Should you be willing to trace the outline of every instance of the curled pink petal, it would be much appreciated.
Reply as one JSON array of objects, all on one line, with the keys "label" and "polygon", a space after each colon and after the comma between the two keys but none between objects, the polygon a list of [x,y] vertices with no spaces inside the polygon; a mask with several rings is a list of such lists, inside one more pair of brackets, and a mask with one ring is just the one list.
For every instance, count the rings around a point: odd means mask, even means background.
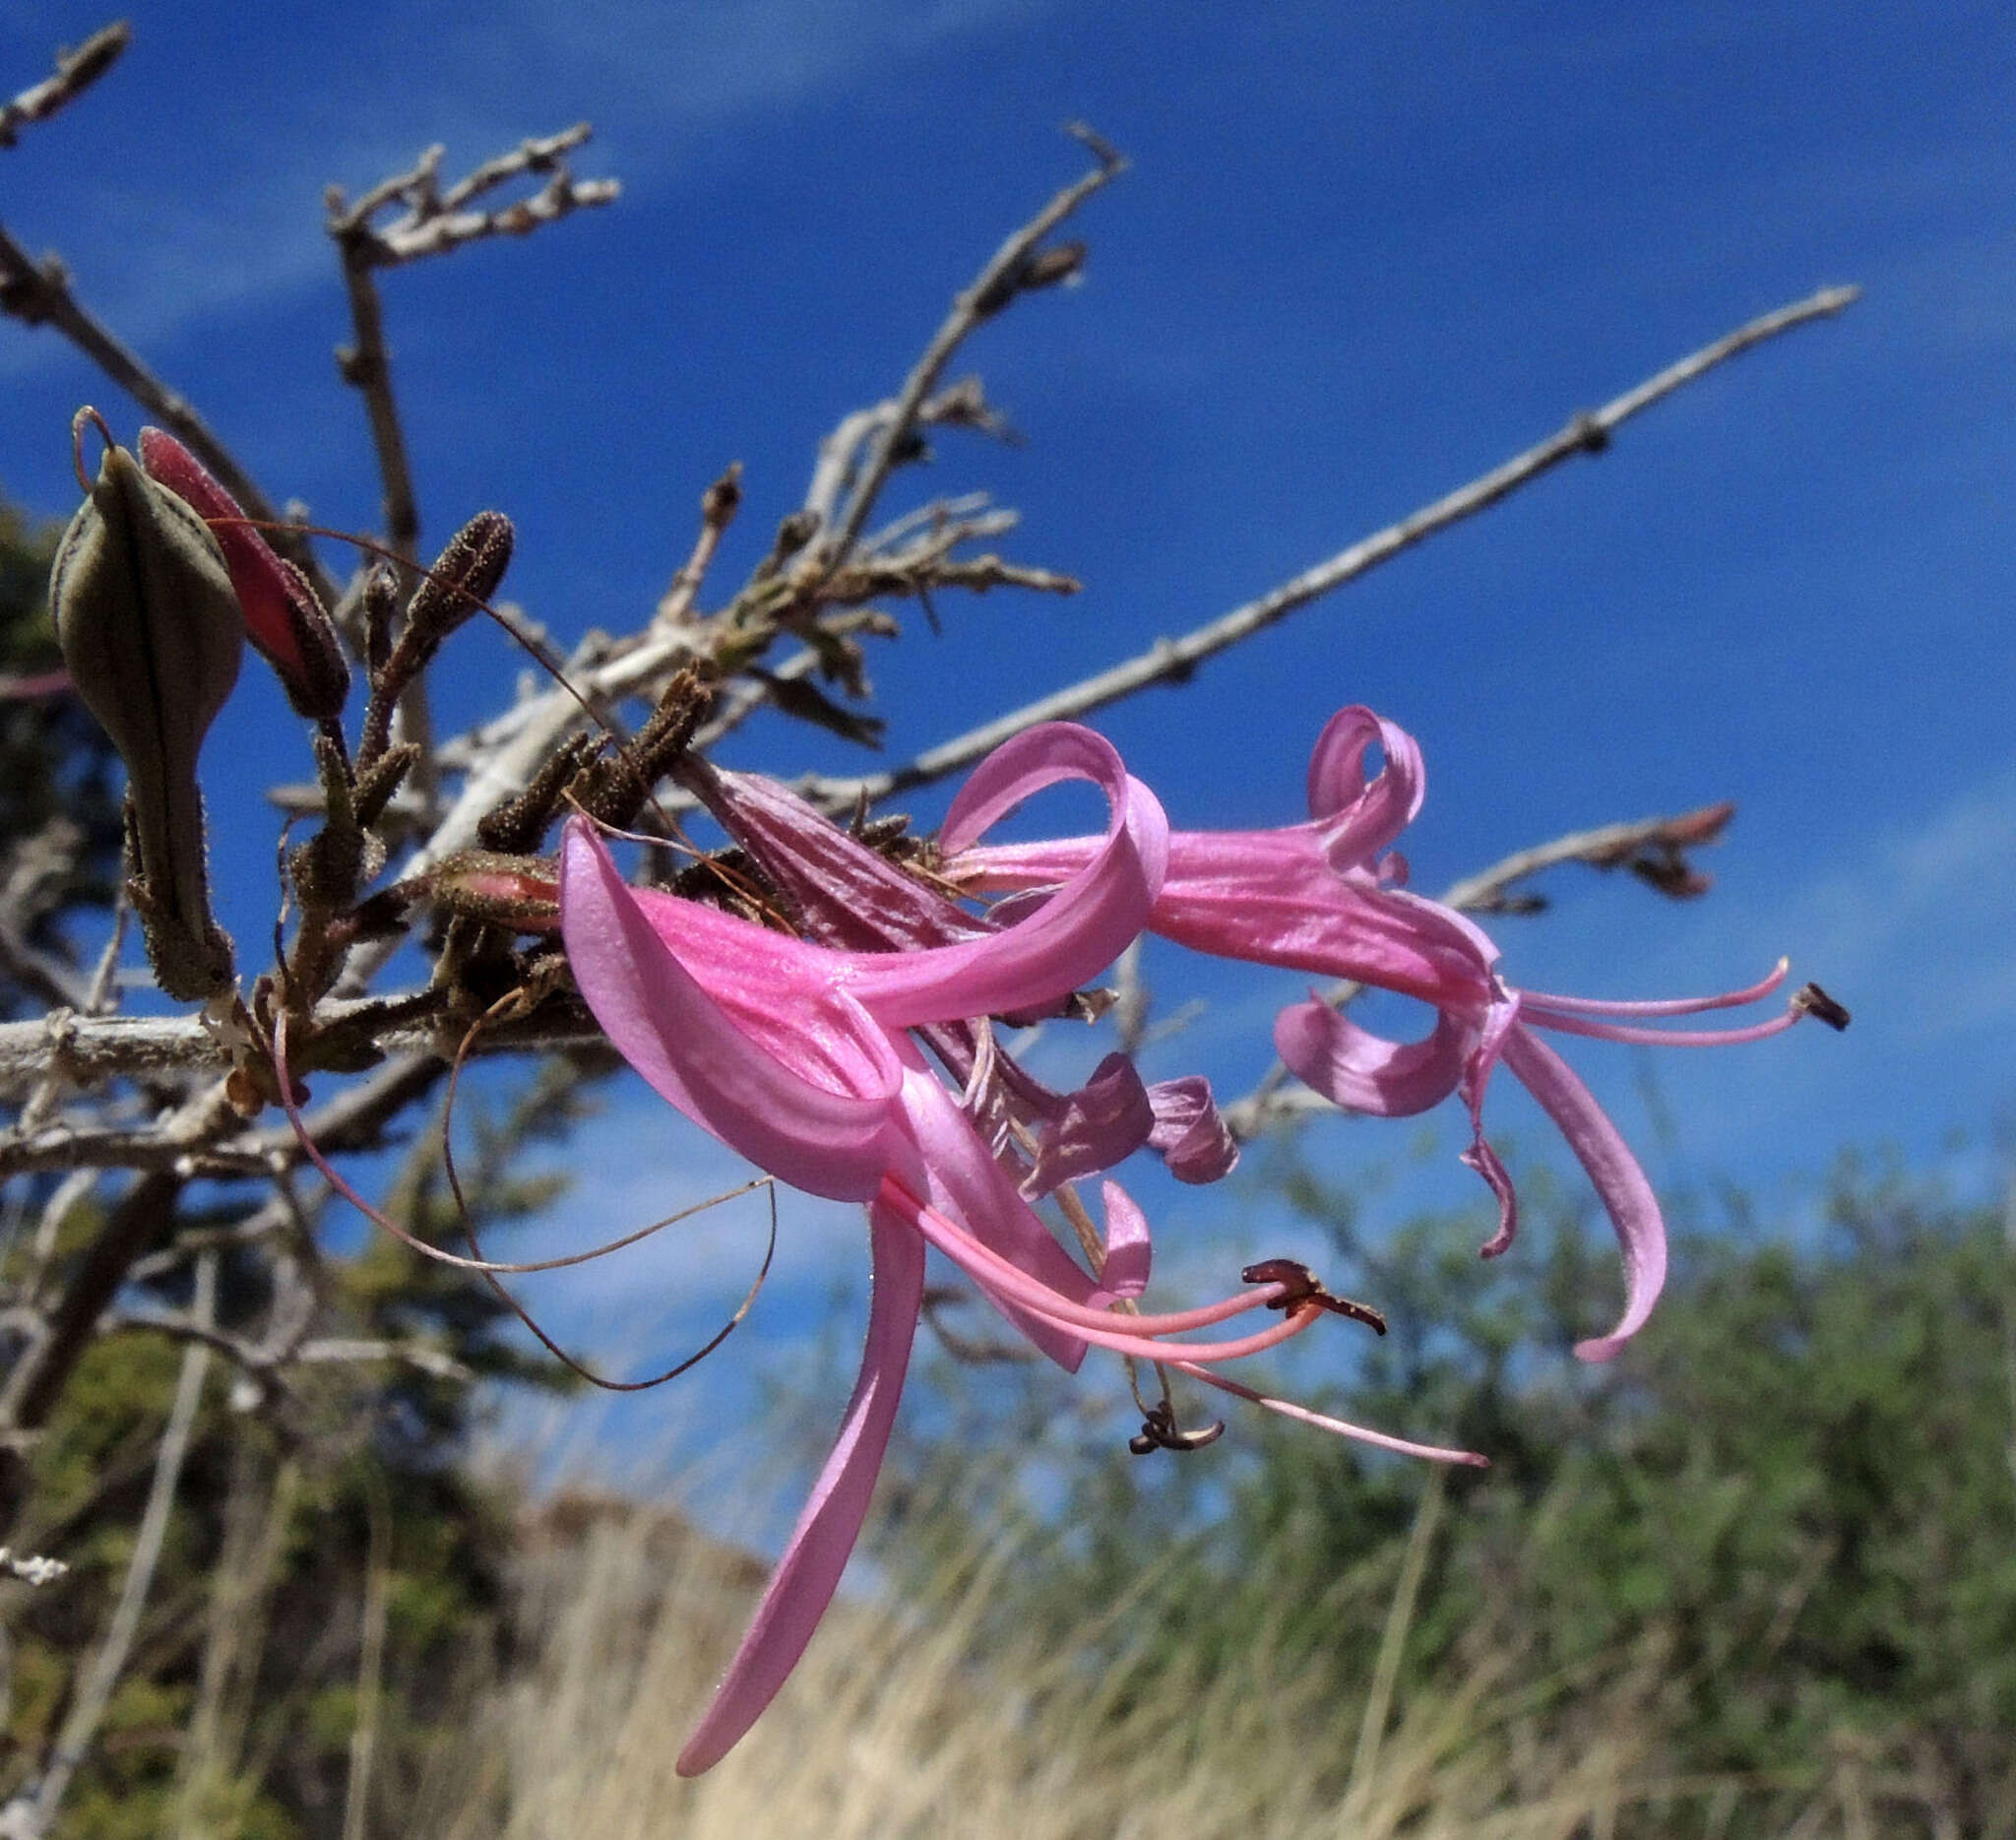
[{"label": "curled pink petal", "polygon": [[1034,1169],[1022,1187],[1030,1199],[1040,1198],[1063,1183],[1114,1166],[1148,1142],[1157,1122],[1149,1094],[1128,1056],[1116,1052],[1105,1057],[1085,1085],[1064,1097],[1053,1117],[1040,1131]]},{"label": "curled pink petal", "polygon": [[[1292,1006],[1277,1019],[1276,1044],[1284,1062],[1313,1089],[1353,1109],[1388,1115],[1416,1112],[1457,1090],[1470,1112],[1471,1139],[1462,1159],[1483,1178],[1499,1204],[1498,1226],[1481,1250],[1490,1257],[1510,1247],[1518,1223],[1517,1197],[1509,1174],[1483,1135],[1482,1109],[1489,1078],[1502,1051],[1539,1094],[1596,1182],[1624,1244],[1628,1304],[1618,1330],[1579,1350],[1591,1360],[1608,1356],[1642,1322],[1664,1278],[1664,1230],[1643,1174],[1584,1088],[1533,1032],[1536,1027],[1626,1043],[1714,1047],[1757,1041],[1791,1028],[1803,1008],[1745,1027],[1685,1033],[1651,1026],[1663,1020],[1743,1005],[1768,995],[1786,977],[1784,964],[1752,986],[1704,998],[1620,1002],[1518,991],[1501,980],[1497,947],[1474,920],[1399,887],[1406,865],[1385,848],[1419,808],[1424,781],[1418,749],[1405,731],[1355,705],[1339,712],[1316,743],[1308,776],[1310,822],[1262,832],[1174,832],[1150,926],[1165,937],[1203,952],[1354,981],[1426,1001],[1438,1011],[1437,1028],[1421,1043],[1381,1042],[1318,1001]],[[943,872],[977,893],[1042,889],[1082,870],[1097,843],[1085,838],[1030,844],[980,845],[971,827],[949,841]],[[1375,743],[1386,756],[1383,771],[1367,780],[1365,759]]]},{"label": "curled pink petal", "polygon": [[1105,1218],[1105,1255],[1100,1281],[1102,1292],[1110,1297],[1130,1300],[1141,1296],[1150,1278],[1152,1243],[1146,1216],[1118,1182],[1106,1178],[1101,1185]]},{"label": "curled pink petal", "polygon": [[1193,1184],[1213,1183],[1230,1173],[1239,1160],[1239,1148],[1216,1104],[1208,1078],[1193,1075],[1152,1084],[1147,1090],[1156,1122],[1148,1140],[1176,1180]]},{"label": "curled pink petal", "polygon": [[1457,1090],[1475,1040],[1475,1032],[1443,1011],[1428,1037],[1415,1043],[1396,1043],[1366,1031],[1312,990],[1309,1000],[1279,1012],[1274,1029],[1275,1049],[1286,1067],[1304,1083],[1346,1109],[1380,1116],[1412,1116],[1427,1110]]},{"label": "curled pink petal", "polygon": [[792,1185],[832,1199],[867,1200],[903,1147],[895,1103],[902,1073],[893,1063],[885,1070],[884,1091],[864,1096],[816,1086],[748,1037],[677,959],[587,822],[577,817],[566,826],[561,866],[562,931],[581,993],[615,1047],[663,1097],[729,1146]]},{"label": "curled pink petal", "polygon": [[1667,1268],[1666,1233],[1660,1207],[1641,1167],[1606,1113],[1568,1066],[1533,1030],[1517,1025],[1505,1036],[1504,1063],[1548,1112],[1583,1166],[1610,1217],[1622,1254],[1626,1297],[1623,1314],[1610,1334],[1579,1343],[1573,1352],[1586,1362],[1609,1361],[1648,1319],[1664,1284]]},{"label": "curled pink petal", "polygon": [[1518,1022],[1520,1011],[1516,997],[1493,1007],[1472,1048],[1459,1089],[1469,1113],[1472,1141],[1459,1159],[1484,1180],[1499,1205],[1499,1222],[1493,1234],[1480,1249],[1480,1256],[1487,1259],[1502,1255],[1514,1242],[1518,1221],[1517,1194],[1508,1172],[1483,1135],[1482,1107],[1486,1086]]},{"label": "curled pink petal", "polygon": [[877,1017],[890,1026],[1014,1012],[1066,994],[1095,978],[1144,929],[1167,868],[1167,821],[1153,794],[1129,776],[1109,742],[1072,724],[1048,724],[1025,731],[981,761],[955,800],[945,833],[983,828],[1034,793],[1068,779],[1090,779],[1107,794],[1111,815],[1107,833],[1042,906],[1010,927],[973,941],[856,962],[850,988]]},{"label": "curled pink petal", "polygon": [[878,1204],[870,1209],[872,1279],[870,1316],[862,1365],[837,1439],[717,1694],[677,1758],[678,1774],[696,1776],[714,1765],[741,1739],[768,1705],[799,1659],[834,1593],[860,1531],[885,1453],[908,1364],[922,1297],[925,1260],[922,1241]]},{"label": "curled pink petal", "polygon": [[[1418,813],[1425,795],[1424,768],[1418,746],[1407,731],[1360,706],[1349,706],[1329,721],[1313,748],[1308,773],[1308,809],[1322,835],[1325,855],[1331,866],[1340,872],[1379,856]],[[1386,757],[1381,771],[1367,785],[1363,757],[1375,742]]]}]

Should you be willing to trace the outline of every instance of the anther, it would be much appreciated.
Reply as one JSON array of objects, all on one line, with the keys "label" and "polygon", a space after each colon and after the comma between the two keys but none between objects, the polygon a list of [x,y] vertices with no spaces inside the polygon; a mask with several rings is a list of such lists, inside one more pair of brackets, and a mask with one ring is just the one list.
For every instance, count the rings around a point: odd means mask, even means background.
[{"label": "anther", "polygon": [[1241,1273],[1242,1281],[1249,1284],[1276,1284],[1284,1287],[1283,1295],[1268,1303],[1270,1309],[1293,1310],[1307,1303],[1366,1325],[1382,1336],[1388,1332],[1384,1316],[1371,1306],[1332,1294],[1321,1284],[1307,1266],[1291,1258],[1272,1258],[1246,1266]]},{"label": "anther", "polygon": [[1791,998],[1791,1006],[1795,1013],[1808,1014],[1838,1032],[1845,1031],[1851,1022],[1851,1011],[1829,996],[1817,983],[1808,982]]}]

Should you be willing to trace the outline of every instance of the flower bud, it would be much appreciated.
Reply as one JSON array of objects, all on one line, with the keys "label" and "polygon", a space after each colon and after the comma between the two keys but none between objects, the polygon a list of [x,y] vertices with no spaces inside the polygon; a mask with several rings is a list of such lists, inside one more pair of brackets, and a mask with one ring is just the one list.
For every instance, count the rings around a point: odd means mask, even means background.
[{"label": "flower bud", "polygon": [[342,711],[349,689],[349,670],[333,624],[302,571],[277,555],[258,530],[243,522],[239,505],[180,442],[158,428],[141,430],[138,445],[143,470],[204,518],[221,553],[253,646],[272,664],[295,711],[312,720],[331,719]]},{"label": "flower bud", "polygon": [[220,550],[195,510],[145,475],[127,450],[109,445],[91,492],[64,534],[52,568],[49,602],[61,648],[77,692],[105,730],[127,765],[130,889],[159,984],[171,997],[194,1001],[229,987],[233,978],[232,944],[210,915],[203,815],[195,769],[202,738],[234,685],[242,650],[244,620]]}]

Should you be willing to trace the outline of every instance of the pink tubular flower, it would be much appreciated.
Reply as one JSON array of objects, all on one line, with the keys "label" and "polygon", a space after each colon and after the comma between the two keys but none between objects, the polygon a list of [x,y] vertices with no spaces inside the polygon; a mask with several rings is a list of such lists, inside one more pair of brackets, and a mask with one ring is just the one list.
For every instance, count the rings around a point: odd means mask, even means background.
[{"label": "pink tubular flower", "polygon": [[[578,986],[614,1047],[662,1096],[717,1137],[788,1183],[819,1195],[868,1204],[873,1287],[864,1362],[839,1436],[721,1688],[678,1760],[682,1774],[710,1768],[750,1727],[788,1675],[830,1599],[860,1527],[891,1429],[922,1298],[924,1243],[938,1245],[1038,1347],[1073,1368],[1089,1344],[1173,1364],[1221,1385],[1209,1364],[1261,1352],[1307,1328],[1324,1311],[1293,1285],[1274,1280],[1215,1304],[1176,1313],[1111,1315],[1110,1302],[1137,1295],[1149,1276],[1146,1221],[1116,1182],[1104,1183],[1108,1250],[1100,1279],[1083,1272],[1050,1236],[966,1109],[932,1072],[908,1033],[1053,1006],[1104,968],[1143,927],[1166,870],[1167,828],[1160,806],[1098,735],[1060,724],[1020,736],[980,764],[956,808],[977,827],[1059,779],[1088,778],[1107,793],[1112,817],[1049,899],[1008,927],[906,951],[843,950],[781,934],[667,892],[630,888],[586,821],[570,822],[563,843],[560,890],[562,931]],[[1280,1307],[1282,1320],[1244,1338],[1201,1342],[1184,1339],[1248,1310]],[[1367,1434],[1396,1448],[1460,1461],[1468,1458]],[[991,1045],[976,1036],[976,1064]]]},{"label": "pink tubular flower", "polygon": [[[1238,1151],[1215,1105],[1208,1080],[1195,1075],[1146,1086],[1125,1054],[1107,1055],[1084,1087],[1066,1096],[1048,1089],[995,1047],[989,1022],[975,1017],[917,1031],[965,1088],[967,1108],[994,1138],[997,1156],[1012,1162],[1019,1157],[1018,1129],[1035,1139],[1023,1191],[1035,1199],[1066,1181],[1110,1167],[1145,1145],[1157,1152],[1176,1180],[1209,1183],[1230,1173]],[[800,931],[826,945],[874,952],[913,951],[979,938],[999,929],[842,830],[787,788],[762,776],[720,771],[697,759],[685,763],[681,776],[788,901]],[[955,823],[974,808],[982,827],[1001,812],[998,800],[979,810],[969,789],[953,809]]]},{"label": "pink tubular flower", "polygon": [[[1280,1013],[1274,1039],[1283,1062],[1308,1085],[1343,1107],[1382,1116],[1411,1115],[1460,1092],[1472,1115],[1472,1142],[1463,1159],[1484,1178],[1499,1202],[1500,1226],[1481,1251],[1491,1257],[1510,1246],[1518,1210],[1509,1175],[1482,1136],[1481,1110],[1487,1080],[1501,1061],[1530,1090],[1561,1130],[1608,1211],[1622,1250],[1627,1301],[1616,1328],[1575,1350],[1586,1361],[1607,1360],[1647,1321],[1665,1280],[1667,1253],[1663,1218],[1644,1172],[1594,1097],[1538,1031],[1542,1029],[1616,1041],[1699,1047],[1758,1040],[1789,1028],[1809,1008],[1832,1008],[1807,987],[1780,1015],[1744,1028],[1693,1033],[1650,1026],[1670,1018],[1751,1003],[1779,987],[1785,965],[1751,987],[1706,998],[1651,1002],[1606,1002],[1518,990],[1498,976],[1498,949],[1477,925],[1451,909],[1404,891],[1405,860],[1385,853],[1420,806],[1425,786],[1419,749],[1405,730],[1354,705],[1333,717],[1315,745],[1308,776],[1309,821],[1265,832],[1172,832],[1167,872],[1150,919],[1150,929],[1200,951],[1340,978],[1417,997],[1437,1010],[1435,1027],[1423,1041],[1397,1044],[1371,1034],[1316,995]],[[1086,857],[1087,840],[981,847],[948,824],[942,872],[976,891],[1040,889],[1073,873]],[[1364,758],[1376,742],[1385,759],[1368,781]]]},{"label": "pink tubular flower", "polygon": [[220,550],[245,619],[247,638],[274,667],[297,713],[315,720],[331,719],[341,711],[348,692],[349,672],[333,626],[304,574],[274,551],[260,532],[247,522],[237,502],[182,444],[158,427],[143,428],[138,444],[143,470],[204,518]]}]

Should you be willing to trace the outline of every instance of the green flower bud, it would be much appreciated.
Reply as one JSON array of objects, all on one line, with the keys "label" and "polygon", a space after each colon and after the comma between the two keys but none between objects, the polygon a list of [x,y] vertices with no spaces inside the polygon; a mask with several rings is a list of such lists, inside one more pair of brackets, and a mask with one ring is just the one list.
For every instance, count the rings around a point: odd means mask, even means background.
[{"label": "green flower bud", "polygon": [[243,644],[244,619],[220,548],[196,511],[146,476],[127,450],[111,444],[103,457],[95,483],[63,536],[51,572],[50,606],[62,652],[79,695],[109,735],[128,767],[129,887],[160,987],[178,1000],[199,1000],[230,987],[234,975],[232,946],[210,913],[202,801],[195,775],[200,744],[235,682]]}]

